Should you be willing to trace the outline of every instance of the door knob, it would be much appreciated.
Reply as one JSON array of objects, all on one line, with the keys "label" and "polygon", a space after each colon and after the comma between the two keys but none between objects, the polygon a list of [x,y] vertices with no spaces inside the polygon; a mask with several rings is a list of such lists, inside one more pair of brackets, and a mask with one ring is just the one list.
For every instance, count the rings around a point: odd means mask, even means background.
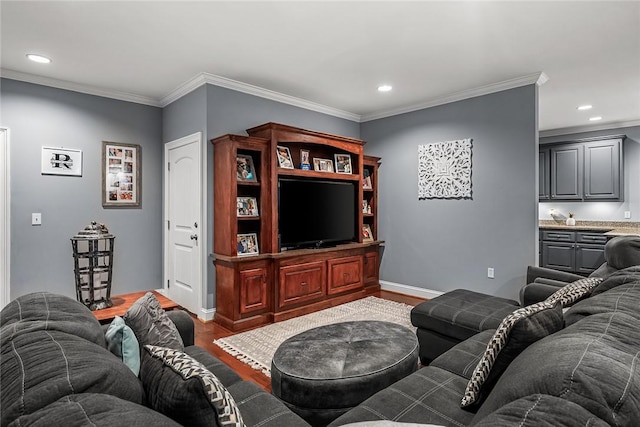
[{"label": "door knob", "polygon": [[192,234],[191,236],[190,234],[190,239],[192,240],[196,240],[197,242],[198,238],[197,234]]}]

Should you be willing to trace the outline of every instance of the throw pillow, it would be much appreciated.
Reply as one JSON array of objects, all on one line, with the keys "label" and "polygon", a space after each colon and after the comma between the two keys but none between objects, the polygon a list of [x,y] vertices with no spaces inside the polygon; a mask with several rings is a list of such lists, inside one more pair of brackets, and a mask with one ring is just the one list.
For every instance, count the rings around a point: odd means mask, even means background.
[{"label": "throw pillow", "polygon": [[577,301],[591,294],[592,290],[599,284],[601,283],[603,279],[598,277],[590,277],[588,278],[580,279],[564,286],[546,299],[546,301],[552,304],[560,303],[564,307],[570,306]]},{"label": "throw pillow", "polygon": [[503,319],[488,343],[485,352],[473,371],[464,393],[461,403],[461,407],[466,407],[476,403],[480,403],[489,392],[502,373],[519,354],[531,344],[563,328],[563,320],[561,306],[544,301],[521,308],[516,310]]},{"label": "throw pillow", "polygon": [[148,344],[175,349],[180,351],[184,350],[184,345],[179,333],[175,325],[169,318],[161,307],[159,302],[153,293],[147,292],[144,296],[137,300],[129,309],[123,317],[126,323],[134,332],[138,341],[141,346]]},{"label": "throw pillow", "polygon": [[120,317],[116,316],[108,328],[105,336],[107,343],[107,347],[109,351],[121,359],[126,366],[137,376],[140,369],[140,355],[139,344],[132,329],[125,324],[124,320]]},{"label": "throw pillow", "polygon": [[171,349],[145,344],[142,364],[141,377],[149,405],[155,410],[168,416],[181,424],[195,427],[202,426],[210,426],[212,418],[217,420],[217,425],[239,427],[245,426],[238,408],[232,396],[218,379],[200,363],[185,353]]}]

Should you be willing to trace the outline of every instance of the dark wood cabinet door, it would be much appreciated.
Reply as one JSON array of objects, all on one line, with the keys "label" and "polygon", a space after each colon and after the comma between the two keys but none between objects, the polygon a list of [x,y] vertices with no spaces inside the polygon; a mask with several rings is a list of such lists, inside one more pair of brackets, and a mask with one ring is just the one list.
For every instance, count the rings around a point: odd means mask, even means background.
[{"label": "dark wood cabinet door", "polygon": [[377,285],[379,280],[378,273],[378,252],[376,246],[376,251],[369,251],[365,253],[364,264],[364,277],[365,285]]},{"label": "dark wood cabinet door", "polygon": [[326,280],[326,263],[322,261],[311,262],[279,267],[279,308],[300,303],[322,297],[326,294],[325,288]]},{"label": "dark wood cabinet door", "polygon": [[539,200],[546,201],[550,199],[550,150],[547,148],[541,148],[539,151]]},{"label": "dark wood cabinet door", "polygon": [[328,260],[328,294],[333,294],[363,287],[363,256],[352,256]]},{"label": "dark wood cabinet door", "polygon": [[245,270],[239,272],[240,280],[240,313],[243,314],[264,310],[269,308],[268,278],[268,270],[264,267]]}]

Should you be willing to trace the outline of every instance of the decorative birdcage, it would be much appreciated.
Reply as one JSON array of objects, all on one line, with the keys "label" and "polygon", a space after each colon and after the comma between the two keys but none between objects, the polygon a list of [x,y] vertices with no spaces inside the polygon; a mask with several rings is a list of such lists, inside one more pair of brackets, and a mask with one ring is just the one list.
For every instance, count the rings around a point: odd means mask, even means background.
[{"label": "decorative birdcage", "polygon": [[112,280],[114,237],[109,231],[105,225],[93,221],[71,239],[73,251],[75,280],[76,284],[77,300],[83,303],[91,310],[98,310],[110,307],[114,304],[110,299]]}]

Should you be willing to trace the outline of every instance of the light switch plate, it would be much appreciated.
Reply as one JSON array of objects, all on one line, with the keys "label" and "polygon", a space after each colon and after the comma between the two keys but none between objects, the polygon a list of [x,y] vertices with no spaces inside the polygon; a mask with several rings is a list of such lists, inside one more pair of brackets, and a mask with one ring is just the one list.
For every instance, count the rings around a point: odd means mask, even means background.
[{"label": "light switch plate", "polygon": [[38,226],[42,224],[42,218],[41,213],[32,213],[32,226]]}]

